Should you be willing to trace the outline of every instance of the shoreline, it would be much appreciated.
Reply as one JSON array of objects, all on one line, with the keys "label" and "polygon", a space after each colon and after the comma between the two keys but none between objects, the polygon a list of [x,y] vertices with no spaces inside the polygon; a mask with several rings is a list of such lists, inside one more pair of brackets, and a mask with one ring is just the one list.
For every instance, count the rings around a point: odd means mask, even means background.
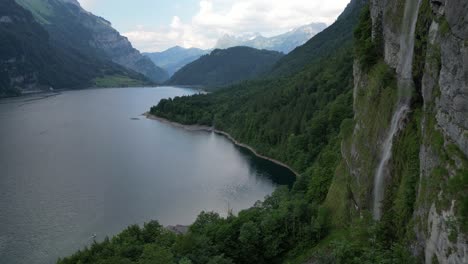
[{"label": "shoreline", "polygon": [[224,136],[233,143],[238,146],[247,149],[259,158],[267,160],[290,170],[296,177],[300,177],[300,174],[296,172],[296,171],[286,164],[282,162],[266,156],[259,154],[255,149],[250,146],[240,142],[233,138],[229,133],[219,130],[215,129],[214,127],[210,127],[201,125],[185,125],[180,123],[174,122],[164,118],[158,117],[147,112],[142,115],[149,119],[154,120],[163,123],[168,124],[172,126],[190,131],[198,131],[213,132],[220,135]]}]

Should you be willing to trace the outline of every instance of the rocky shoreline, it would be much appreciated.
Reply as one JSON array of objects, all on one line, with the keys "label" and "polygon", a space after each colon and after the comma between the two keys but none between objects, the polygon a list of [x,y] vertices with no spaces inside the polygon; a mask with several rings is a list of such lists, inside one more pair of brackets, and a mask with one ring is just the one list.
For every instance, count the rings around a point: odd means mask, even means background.
[{"label": "rocky shoreline", "polygon": [[213,127],[198,125],[185,125],[180,123],[174,122],[164,118],[158,117],[153,115],[148,112],[143,114],[146,118],[157,121],[190,131],[202,131],[213,132],[217,134],[223,135],[236,145],[247,149],[252,152],[255,156],[272,162],[288,169],[292,172],[299,178],[300,174],[296,172],[296,171],[286,164],[282,162],[260,154],[253,148],[250,146],[242,143],[233,138],[229,133],[219,130],[218,130]]}]

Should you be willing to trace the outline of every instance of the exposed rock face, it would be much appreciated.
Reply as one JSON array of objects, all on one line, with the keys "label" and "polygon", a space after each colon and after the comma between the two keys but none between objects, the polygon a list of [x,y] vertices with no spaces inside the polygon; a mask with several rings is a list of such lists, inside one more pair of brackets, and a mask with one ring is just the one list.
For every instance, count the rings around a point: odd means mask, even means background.
[{"label": "exposed rock face", "polygon": [[91,14],[86,14],[82,22],[93,32],[93,39],[90,44],[94,47],[102,50],[115,62],[123,66],[143,74],[154,82],[161,83],[167,80],[169,76],[164,70],[158,67],[148,58],[142,55],[138,50],[134,49],[126,37],[121,36],[119,32],[112,28],[110,23],[104,19],[93,16],[94,19],[87,19],[86,16],[92,16]]},{"label": "exposed rock face", "polygon": [[[441,95],[437,104],[437,119],[440,126],[448,137],[457,144],[464,153],[468,155],[468,102],[468,47],[464,43],[468,38],[464,39],[459,39],[454,35],[449,33],[446,37],[440,39],[441,61],[442,67],[440,73],[439,83]],[[468,12],[468,8],[464,11]]]},{"label": "exposed rock face", "polygon": [[371,9],[371,15],[374,27],[374,31],[378,30],[382,30],[384,41],[384,59],[389,66],[396,69],[399,61],[398,59],[398,55],[400,48],[400,34],[401,29],[400,24],[396,21],[400,21],[403,16],[404,8],[404,0],[383,0],[379,1],[370,1]]},{"label": "exposed rock face", "polygon": [[[445,12],[445,16],[451,28],[452,33],[458,38],[466,40],[468,37],[468,2],[463,0],[449,0],[447,1],[434,1],[433,0],[434,4],[444,7]],[[438,2],[440,4],[435,4]]]},{"label": "exposed rock face", "polygon": [[121,36],[119,32],[112,27],[110,22],[100,17],[95,16],[81,8],[79,4],[76,0],[59,0],[64,2],[76,5],[75,12],[78,16],[79,21],[92,32],[92,38],[89,43],[91,46],[101,50],[113,61],[127,68],[140,73],[144,75],[154,82],[161,83],[168,79],[168,74],[162,69],[158,67],[148,58],[144,56],[137,50],[133,47],[126,37]]},{"label": "exposed rock face", "polygon": [[[467,1],[459,0],[449,1],[432,1],[432,11],[442,23],[448,23],[449,29],[434,20],[430,28],[428,39],[432,50],[428,50],[425,70],[423,78],[422,91],[424,98],[424,108],[428,111],[433,107],[432,113],[435,117],[437,122],[436,129],[440,130],[445,138],[445,147],[451,144],[455,145],[464,153],[465,159],[468,154],[468,138],[467,134],[468,124],[468,51],[466,44],[468,37],[465,19],[468,9]],[[436,209],[437,199],[433,201],[424,197],[419,197],[425,201],[417,213],[423,217],[427,217],[427,227],[421,226],[415,230],[420,242],[419,250],[424,251],[424,258],[426,263],[430,263],[436,258],[439,263],[468,263],[467,240],[467,235],[460,232],[459,227],[453,227],[452,221],[457,218],[453,208],[461,202],[452,199],[449,208]],[[454,171],[464,165],[458,164],[452,166],[444,164],[438,154],[428,146],[421,149],[421,179],[422,183],[430,181],[437,166],[448,168],[448,178],[454,177]],[[438,65],[430,58],[435,56],[440,56]],[[456,239],[449,239],[451,232],[458,233]],[[440,191],[439,198],[444,196],[450,196],[447,192]],[[423,123],[423,128],[427,130],[435,129]]]},{"label": "exposed rock face", "polygon": [[[429,6],[429,20],[427,34],[416,41],[421,44],[427,42],[427,50],[419,51],[423,59],[422,77],[420,81],[420,100],[422,106],[413,105],[413,111],[422,111],[419,126],[421,130],[421,145],[419,153],[420,168],[413,217],[415,239],[411,243],[413,253],[426,263],[432,263],[436,260],[440,263],[468,263],[468,238],[461,228],[461,221],[457,211],[461,205],[460,196],[450,191],[445,187],[452,178],[460,176],[460,171],[466,170],[468,153],[468,0],[422,0],[422,4]],[[355,105],[355,126],[353,134],[349,142],[345,141],[342,146],[343,157],[351,176],[349,188],[361,209],[368,209],[372,191],[372,181],[379,149],[382,144],[382,139],[388,129],[387,122],[379,123],[378,119],[389,121],[387,111],[382,110],[386,104],[381,102],[382,98],[375,97],[371,73],[367,73],[361,69],[360,64],[356,62],[354,71],[355,83],[354,97]],[[371,0],[370,9],[373,25],[373,36],[381,35],[383,39],[383,53],[384,61],[395,73],[401,60],[399,57],[401,28],[405,2],[410,0]],[[387,101],[395,100],[389,92]],[[379,115],[375,120],[368,117]],[[460,151],[449,151],[455,149]]]}]

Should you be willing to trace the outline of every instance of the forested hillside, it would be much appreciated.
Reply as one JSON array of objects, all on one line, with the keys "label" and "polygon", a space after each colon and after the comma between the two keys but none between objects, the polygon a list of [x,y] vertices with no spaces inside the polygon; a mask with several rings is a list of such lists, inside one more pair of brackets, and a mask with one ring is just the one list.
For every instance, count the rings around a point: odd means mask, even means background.
[{"label": "forested hillside", "polygon": [[248,47],[235,47],[224,50],[216,49],[209,54],[203,56],[197,60],[185,66],[173,75],[167,83],[178,85],[197,85],[209,87],[221,86],[234,83],[239,81],[252,79],[270,70],[271,66],[281,58],[283,54],[275,51],[259,50]]},{"label": "forested hillside", "polygon": [[352,1],[348,5],[345,10],[337,19],[334,23],[312,38],[308,42],[294,50],[275,64],[270,73],[270,76],[286,76],[296,73],[304,68],[305,66],[315,62],[334,53],[336,49],[342,46],[351,45],[352,39],[353,31],[358,19],[361,8],[366,1],[364,0]]},{"label": "forested hillside", "polygon": [[0,2],[0,58],[0,96],[13,95],[18,95],[24,90],[36,90],[42,88],[80,88],[94,85],[93,79],[107,75],[119,75],[138,80],[141,84],[146,82],[144,77],[107,60],[101,59],[92,53],[82,53],[77,50],[53,41],[48,33],[33,17],[30,12],[24,9],[13,0],[5,0]]},{"label": "forested hillside", "polygon": [[[468,145],[466,117],[468,113],[467,106],[467,65],[464,60],[468,31],[462,18],[468,11],[468,5],[462,0],[444,3],[429,0],[369,1],[353,0],[331,30],[326,30],[283,59],[291,63],[281,74],[291,73],[286,77],[246,82],[209,94],[163,100],[151,109],[151,114],[180,123],[208,125],[227,132],[236,139],[253,147],[260,153],[282,161],[294,168],[300,175],[292,188],[281,188],[251,208],[224,218],[215,213],[202,212],[185,235],[173,235],[154,221],[142,227],[132,226],[110,240],[98,243],[58,263],[94,262],[103,263],[303,263],[466,263],[468,204]],[[383,170],[382,199],[376,200],[376,178]],[[354,31],[345,34],[337,29],[337,24]],[[310,43],[329,43],[312,51],[307,48],[315,46]],[[320,55],[308,57],[309,52]]]},{"label": "forested hillside", "polygon": [[[351,41],[347,41],[348,45],[337,47],[333,53],[310,65],[292,77],[262,81],[249,81],[211,94],[177,98],[173,100],[164,100],[150,110],[152,114],[186,124],[212,125],[231,134],[235,138],[255,148],[261,153],[288,163],[301,174],[291,191],[283,187],[250,209],[240,212],[238,216],[230,216],[225,219],[214,213],[202,213],[190,229],[189,234],[177,237],[163,229],[155,223],[151,223],[143,229],[133,226],[111,240],[93,246],[89,249],[61,261],[60,263],[75,263],[79,260],[98,261],[127,261],[131,263],[210,263],[281,263],[287,259],[291,260],[307,256],[306,252],[332,231],[328,213],[321,204],[325,199],[337,165],[340,159],[341,126],[347,127],[352,117],[353,53]],[[345,252],[338,252],[335,258],[343,260],[347,257]],[[389,257],[390,252],[380,251],[380,255]],[[145,240],[150,234],[154,234],[155,240]],[[134,251],[127,251],[130,240]]]}]

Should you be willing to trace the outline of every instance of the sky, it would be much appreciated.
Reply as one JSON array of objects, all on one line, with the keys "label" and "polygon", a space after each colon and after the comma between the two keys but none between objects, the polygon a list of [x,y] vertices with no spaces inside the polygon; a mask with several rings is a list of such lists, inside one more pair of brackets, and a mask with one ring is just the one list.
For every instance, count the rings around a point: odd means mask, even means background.
[{"label": "sky", "polygon": [[226,34],[235,35],[240,35],[252,33],[260,33],[266,37],[284,33],[294,28],[312,23],[322,22],[328,25],[332,24],[351,0],[196,0],[78,0],[83,8],[110,21],[114,27],[123,35],[129,38],[134,47],[144,52],[150,52],[161,51],[177,45],[188,48],[193,47],[208,49],[212,48],[220,37]]}]

